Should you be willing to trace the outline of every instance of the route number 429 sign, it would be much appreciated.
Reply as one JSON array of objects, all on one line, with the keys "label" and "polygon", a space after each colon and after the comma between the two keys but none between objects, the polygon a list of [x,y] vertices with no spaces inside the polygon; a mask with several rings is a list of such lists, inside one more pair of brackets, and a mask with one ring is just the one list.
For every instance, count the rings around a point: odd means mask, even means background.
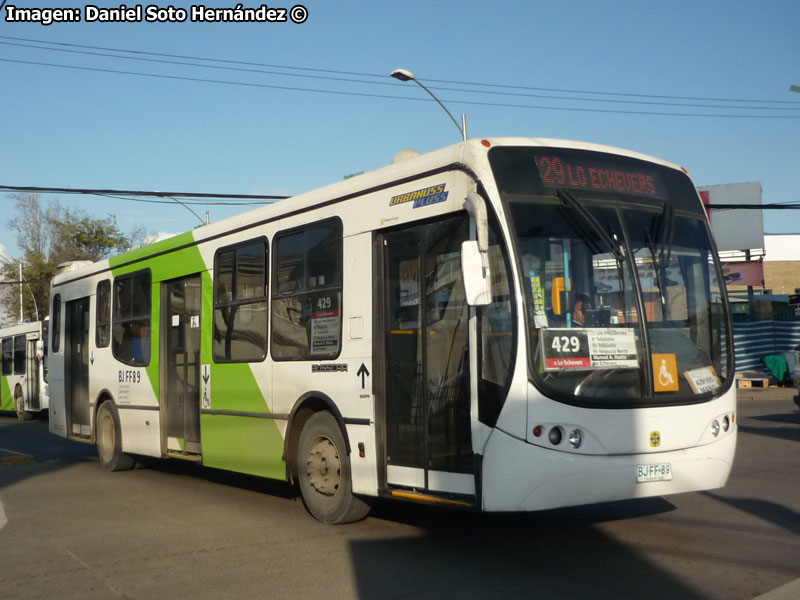
[{"label": "route number 429 sign", "polygon": [[546,371],[638,368],[638,364],[634,331],[632,329],[616,328],[555,328],[540,330],[541,349]]}]

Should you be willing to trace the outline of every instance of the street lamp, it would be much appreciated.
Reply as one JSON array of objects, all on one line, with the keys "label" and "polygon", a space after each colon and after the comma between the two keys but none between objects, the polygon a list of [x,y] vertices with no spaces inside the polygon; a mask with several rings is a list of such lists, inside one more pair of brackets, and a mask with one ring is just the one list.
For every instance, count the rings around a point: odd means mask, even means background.
[{"label": "street lamp", "polygon": [[172,200],[183,207],[194,215],[200,221],[202,225],[209,225],[209,214],[206,210],[206,217],[205,221],[193,210],[188,206],[176,198],[172,196],[165,194],[159,194],[160,196],[168,198]]},{"label": "street lamp", "polygon": [[464,114],[461,115],[462,123],[460,126],[451,113],[437,97],[425,86],[416,78],[412,72],[405,69],[395,69],[391,74],[392,77],[404,82],[409,81],[413,81],[416,83],[423,89],[438,103],[451,119],[461,134],[463,141],[467,141],[466,119]]},{"label": "street lamp", "polygon": [[[22,307],[23,299],[21,286],[23,281],[22,262],[20,261],[19,265],[20,287],[20,303],[21,307],[20,311],[21,323],[24,318]],[[35,295],[32,290],[30,285],[28,282],[24,282],[28,288],[33,300],[36,316],[36,320],[39,321],[39,313],[38,304]]]}]

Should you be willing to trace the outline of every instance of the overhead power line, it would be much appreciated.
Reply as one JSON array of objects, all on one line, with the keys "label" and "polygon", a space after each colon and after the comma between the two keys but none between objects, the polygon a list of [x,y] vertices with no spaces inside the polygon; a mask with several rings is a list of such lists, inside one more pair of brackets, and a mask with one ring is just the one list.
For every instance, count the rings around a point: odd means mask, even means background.
[{"label": "overhead power line", "polygon": [[[126,52],[138,55],[132,56],[123,56],[106,52],[95,52],[21,43],[0,41],[2,45],[68,53],[151,63],[184,66],[199,68],[321,80],[372,85],[391,86],[399,89],[400,84],[388,81],[345,78],[303,73],[297,73],[240,67],[235,67],[217,64],[201,64],[179,60],[168,60],[138,56],[141,52],[116,49],[110,49],[109,52]],[[435,90],[499,96],[506,96],[565,100],[569,101],[643,105],[670,106],[685,108],[715,108],[747,110],[800,111],[800,102],[795,102],[796,106],[765,106],[769,101],[740,100],[742,102],[761,103],[757,106],[734,105],[728,104],[707,104],[687,103],[685,97],[682,102],[668,102],[660,101],[619,99],[627,94],[615,94],[618,98],[581,98],[573,96],[555,96],[551,94],[537,94],[479,89],[470,89],[436,86],[430,86]],[[573,91],[569,93],[596,94],[600,92],[580,91]],[[198,57],[185,57],[191,60],[209,61],[209,59]],[[292,69],[297,67],[273,66],[271,68]],[[459,85],[491,85],[460,82]],[[733,100],[720,99],[715,102],[732,102]],[[96,47],[80,46],[86,48],[102,49]],[[377,77],[365,74],[361,76]],[[2,40],[8,36],[0,36]],[[790,101],[783,104],[792,104]],[[249,65],[253,63],[241,63]]]},{"label": "overhead power line", "polygon": [[[148,197],[171,199],[177,198],[186,199],[239,199],[255,201],[254,204],[264,204],[264,200],[272,202],[287,199],[292,196],[246,194],[214,193],[176,192],[79,188],[48,187],[28,186],[12,186],[0,185],[0,192],[23,192],[76,194],[105,196],[124,200],[141,201]],[[710,204],[705,206],[710,210],[730,210],[739,209],[762,210],[800,210],[800,202],[783,202],[764,204]],[[203,202],[199,201],[190,204],[223,205],[248,204],[246,203],[227,203]],[[171,204],[168,200],[149,200],[149,202]]]},{"label": "overhead power line", "polygon": [[712,204],[706,205],[706,208],[713,210],[731,210],[738,209],[761,210],[800,210],[800,202],[796,203],[781,203],[759,204]]},{"label": "overhead power line", "polygon": [[[341,70],[306,67],[207,57],[136,50],[41,40],[0,35],[0,39],[12,40],[75,48],[80,48],[132,54],[143,56],[151,56],[220,63],[226,64],[273,68],[288,70],[386,79],[386,73],[378,74]],[[697,96],[683,96],[573,89],[555,88],[509,84],[448,80],[425,77],[426,82],[484,87],[580,94],[633,97],[659,99],[722,102],[738,102],[772,104],[782,104],[800,106],[800,101],[795,101],[737,98],[721,98]],[[388,85],[398,85],[387,82]]]},{"label": "overhead power line", "polygon": [[[210,79],[109,69],[39,62],[0,58],[4,62],[87,71],[136,76],[163,79],[248,87],[263,88],[340,95],[413,101],[432,102],[430,98],[399,96],[361,92],[308,88]],[[800,115],[795,116],[783,115],[739,114],[697,113],[654,111],[638,111],[577,107],[566,107],[475,101],[442,98],[442,101],[447,103],[477,106],[568,111],[573,112],[588,112],[614,114],[718,118],[755,119],[800,119]]]},{"label": "overhead power line", "polygon": [[[78,188],[26,186],[14,186],[0,185],[0,192],[20,192],[78,194],[116,197],[123,200],[140,201],[148,202],[144,198],[165,198],[165,200],[149,200],[149,202],[158,203],[173,204],[168,199],[180,198],[185,199],[196,199],[198,202],[186,202],[197,205],[232,205],[263,204],[289,198],[292,196],[274,195],[214,193],[176,192],[129,190]],[[214,202],[202,201],[202,199],[237,199],[255,201],[259,202]],[[121,196],[128,196],[128,199]]]},{"label": "overhead power line", "polygon": [[[208,68],[273,76],[285,76],[337,82],[399,87],[382,75],[327,69],[323,69],[154,52],[59,42],[44,41],[10,36],[0,36],[0,43],[4,45],[116,59],[130,60],[195,68]],[[437,90],[459,93],[546,99],[571,102],[658,106],[688,109],[709,108],[727,111],[800,111],[800,102],[778,101],[759,99],[739,99],[666,96],[585,90],[574,90],[431,79],[425,80],[436,82],[493,89],[474,89],[433,86]],[[162,73],[148,73],[115,69],[4,58],[0,61],[56,68],[211,84],[278,89],[292,91],[431,102],[426,98],[343,90],[310,88],[241,81],[221,80]],[[619,114],[750,119],[799,119],[800,114],[743,114],[727,113],[621,110],[575,106],[536,105],[470,100],[453,98],[444,100],[449,103],[479,106]],[[502,91],[501,90],[534,90],[607,97],[584,97]],[[688,100],[700,100],[716,104],[687,103]],[[337,75],[367,77],[371,80],[341,77]],[[758,106],[731,105],[731,102],[750,103]],[[249,68],[264,67],[281,71]],[[629,98],[650,98],[635,101]],[[185,60],[216,64],[202,64]],[[681,100],[673,102],[663,100]]]},{"label": "overhead power line", "polygon": [[43,283],[49,283],[50,279],[38,279],[35,280],[0,281],[0,285],[15,285],[26,284],[24,285]]}]

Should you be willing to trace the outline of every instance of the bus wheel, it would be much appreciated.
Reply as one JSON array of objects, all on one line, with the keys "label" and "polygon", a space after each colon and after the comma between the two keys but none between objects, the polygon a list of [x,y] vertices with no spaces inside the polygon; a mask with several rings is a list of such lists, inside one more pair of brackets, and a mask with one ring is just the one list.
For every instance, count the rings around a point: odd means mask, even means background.
[{"label": "bus wheel", "polygon": [[21,388],[17,386],[14,393],[14,398],[15,408],[18,420],[22,421],[26,421],[32,419],[33,414],[25,410],[24,405],[24,401],[23,394]]},{"label": "bus wheel", "polygon": [[362,500],[352,494],[351,473],[350,463],[343,435],[335,418],[328,412],[323,411],[315,414],[306,422],[300,436],[298,450],[298,479],[305,506],[310,513],[320,521],[330,524],[348,523],[363,519],[369,511],[369,506]]},{"label": "bus wheel", "polygon": [[131,470],[135,465],[135,459],[130,455],[122,452],[120,423],[117,410],[112,401],[108,400],[101,405],[97,414],[96,435],[98,454],[102,464],[109,471]]}]

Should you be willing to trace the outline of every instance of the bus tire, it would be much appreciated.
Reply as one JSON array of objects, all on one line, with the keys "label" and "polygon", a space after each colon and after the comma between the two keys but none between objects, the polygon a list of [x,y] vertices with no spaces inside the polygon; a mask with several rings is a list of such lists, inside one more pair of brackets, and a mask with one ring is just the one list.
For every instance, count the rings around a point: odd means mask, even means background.
[{"label": "bus tire", "polygon": [[16,386],[14,394],[14,403],[17,416],[18,420],[22,421],[26,421],[30,420],[34,417],[31,412],[25,410],[24,405],[24,399],[23,395],[22,390],[19,386]]},{"label": "bus tire", "polygon": [[311,515],[320,521],[329,524],[340,524],[358,521],[366,517],[370,506],[352,493],[351,469],[343,434],[335,418],[325,410],[314,414],[305,424],[300,435],[298,447],[298,481],[305,506]]},{"label": "bus tire", "polygon": [[96,443],[100,460],[104,468],[110,471],[119,471],[132,469],[135,465],[135,458],[122,451],[120,422],[118,412],[114,404],[110,399],[102,403],[97,413],[96,434]]}]

